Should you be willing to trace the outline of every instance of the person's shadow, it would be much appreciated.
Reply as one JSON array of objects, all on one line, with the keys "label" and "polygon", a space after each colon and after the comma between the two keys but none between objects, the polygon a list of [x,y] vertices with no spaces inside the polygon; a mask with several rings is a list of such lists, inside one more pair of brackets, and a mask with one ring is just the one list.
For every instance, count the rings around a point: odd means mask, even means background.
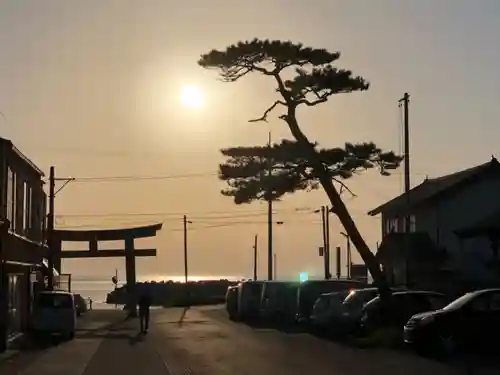
[{"label": "person's shadow", "polygon": [[191,308],[188,306],[186,307],[184,307],[182,314],[181,312],[181,316],[178,321],[179,322],[177,322],[180,327],[183,325],[185,317],[187,313],[187,311]]},{"label": "person's shadow", "polygon": [[144,340],[144,336],[146,336],[142,333],[140,332],[135,335],[136,336],[131,336],[129,340],[129,344],[132,346],[133,346]]}]

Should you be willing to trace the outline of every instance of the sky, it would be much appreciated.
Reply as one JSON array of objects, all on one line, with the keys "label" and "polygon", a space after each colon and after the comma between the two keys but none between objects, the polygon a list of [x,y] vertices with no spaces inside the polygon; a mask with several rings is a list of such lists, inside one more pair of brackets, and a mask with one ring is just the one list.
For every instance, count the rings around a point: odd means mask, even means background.
[{"label": "sky", "polygon": [[[500,151],[497,107],[500,100],[499,0],[421,0],[417,1],[365,0],[272,0],[236,1],[166,0],[0,0],[0,110],[6,117],[0,119],[1,136],[10,139],[48,174],[49,166],[55,166],[57,176],[78,178],[58,193],[56,200],[57,227],[74,229],[125,227],[163,221],[163,228],[156,238],[143,241],[137,246],[158,247],[158,258],[137,260],[140,279],[183,274],[182,215],[186,214],[191,222],[188,234],[189,268],[191,275],[251,276],[253,237],[258,233],[259,275],[265,277],[266,229],[265,203],[238,206],[219,192],[225,185],[216,178],[217,168],[222,159],[219,149],[228,146],[265,144],[270,130],[274,141],[291,137],[284,123],[274,117],[267,123],[247,123],[248,119],[258,116],[276,98],[272,82],[252,75],[234,84],[218,82],[216,73],[197,66],[200,54],[254,37],[287,40],[342,53],[337,65],[364,77],[372,84],[367,92],[336,96],[320,107],[300,111],[299,120],[309,138],[328,148],[347,142],[374,141],[383,148],[401,151],[401,113],[397,103],[405,92],[410,92],[411,179],[414,186],[428,176],[437,176],[485,162]],[[317,252],[322,241],[319,215],[312,210],[328,202],[322,191],[294,194],[275,204],[275,219],[284,222],[273,230],[278,277],[295,277],[301,272],[321,274],[322,264]],[[352,214],[372,249],[380,239],[380,219],[367,216],[366,212],[403,191],[400,170],[390,177],[382,177],[371,171],[349,182],[357,198],[344,197]],[[65,260],[62,272],[109,278],[117,267],[123,273],[124,259]],[[201,87],[207,100],[204,109],[190,111],[179,102],[179,93],[186,84]],[[338,219],[331,218],[331,245],[345,248]],[[118,176],[146,176],[159,178],[104,181],[97,178]]]}]

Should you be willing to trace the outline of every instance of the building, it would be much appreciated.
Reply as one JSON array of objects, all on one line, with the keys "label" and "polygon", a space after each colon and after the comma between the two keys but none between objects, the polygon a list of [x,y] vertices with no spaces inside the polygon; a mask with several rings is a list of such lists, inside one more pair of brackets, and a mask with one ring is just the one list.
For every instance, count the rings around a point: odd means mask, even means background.
[{"label": "building", "polygon": [[[402,194],[367,213],[372,216],[381,215],[382,247],[396,247],[401,255],[399,265],[390,264],[392,278],[395,272],[405,279],[409,279],[409,270],[400,270],[417,265],[413,271],[418,273],[420,266],[426,268],[429,279],[435,278],[438,271],[449,271],[461,280],[467,280],[471,282],[489,282],[500,276],[494,268],[498,266],[498,246],[500,235],[500,163],[493,157],[489,162],[455,173],[436,178],[428,178],[411,190],[408,196]],[[386,262],[390,253],[393,260],[397,257],[393,250],[384,250]],[[406,216],[410,221],[410,234],[404,234]],[[408,254],[404,254],[403,248],[407,249]],[[417,253],[426,253],[425,257]],[[420,258],[420,263],[413,259]],[[491,263],[497,266],[490,267]],[[425,244],[426,250],[422,248]]]},{"label": "building", "polygon": [[43,189],[43,172],[15,147],[11,141],[0,138],[0,221],[8,224],[0,238],[1,243],[0,252],[0,351],[6,347],[7,342],[22,333],[26,328],[34,289],[31,274],[42,264],[42,260],[46,252],[43,236],[45,231],[46,205],[46,195]]}]

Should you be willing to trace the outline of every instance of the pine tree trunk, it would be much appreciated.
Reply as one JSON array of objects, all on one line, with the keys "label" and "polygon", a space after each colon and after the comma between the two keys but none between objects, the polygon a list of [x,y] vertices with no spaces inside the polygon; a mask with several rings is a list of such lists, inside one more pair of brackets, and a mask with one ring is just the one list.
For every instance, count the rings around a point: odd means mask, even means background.
[{"label": "pine tree trunk", "polygon": [[305,135],[300,129],[293,110],[289,112],[286,117],[286,121],[294,137],[307,153],[310,161],[315,173],[318,177],[329,199],[335,213],[338,217],[343,226],[371,274],[378,289],[381,297],[390,296],[390,290],[387,281],[376,257],[371,251],[363,238],[334,185],[325,168],[322,163],[318,154]]}]

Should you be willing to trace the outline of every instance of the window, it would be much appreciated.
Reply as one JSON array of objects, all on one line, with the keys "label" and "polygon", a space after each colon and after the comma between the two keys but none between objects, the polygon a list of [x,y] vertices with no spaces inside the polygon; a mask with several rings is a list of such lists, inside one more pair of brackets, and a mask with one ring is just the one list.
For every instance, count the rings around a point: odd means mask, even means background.
[{"label": "window", "polygon": [[13,228],[14,217],[13,210],[13,205],[14,183],[14,174],[9,165],[7,168],[7,189],[6,206],[7,204],[6,211],[7,218],[10,222],[10,227]]},{"label": "window", "polygon": [[[416,220],[415,215],[410,215],[410,226],[409,231],[412,232],[416,232]],[[407,229],[406,228],[406,217],[404,217],[403,220],[403,230]]]},{"label": "window", "polygon": [[69,294],[47,293],[40,293],[36,302],[37,307],[43,308],[56,309],[65,309],[72,308],[74,304],[73,300]]},{"label": "window", "polygon": [[398,232],[398,218],[396,217],[397,218],[392,218],[387,220],[386,225],[386,234],[389,233]]},{"label": "window", "polygon": [[427,298],[433,310],[437,310],[441,309],[447,305],[446,300],[444,297],[435,295],[428,295]]},{"label": "window", "polygon": [[27,231],[29,226],[28,217],[29,210],[28,193],[29,190],[26,182],[23,182],[23,187],[22,206],[21,204],[22,210],[22,231],[21,231],[24,235]]},{"label": "window", "polygon": [[32,190],[28,183],[24,181],[23,186],[23,206],[22,204],[23,210],[23,229],[22,231],[24,235],[28,235],[31,231],[32,209],[31,203],[32,199]]},{"label": "window", "polygon": [[491,311],[500,312],[500,293],[495,293],[491,295],[490,306]]},{"label": "window", "polygon": [[473,300],[472,299],[468,305],[469,308],[471,312],[478,313],[486,312],[489,310],[488,305],[489,301],[486,295],[478,295],[480,296],[476,296]]},{"label": "window", "polygon": [[16,232],[17,227],[16,223],[17,211],[18,208],[16,202],[17,204],[17,176],[14,172],[12,175],[13,177],[12,181],[13,181],[12,185],[13,189],[12,188],[11,208],[12,212],[11,229]]}]

